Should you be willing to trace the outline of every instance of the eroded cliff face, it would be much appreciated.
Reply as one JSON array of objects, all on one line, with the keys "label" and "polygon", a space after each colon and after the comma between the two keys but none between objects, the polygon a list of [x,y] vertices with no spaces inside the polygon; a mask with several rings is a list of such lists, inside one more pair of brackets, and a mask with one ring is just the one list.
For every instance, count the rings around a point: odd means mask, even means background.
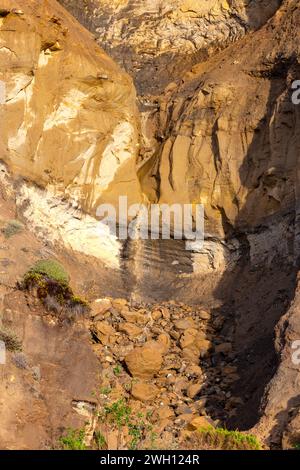
[{"label": "eroded cliff face", "polygon": [[277,353],[280,359],[279,365],[274,376],[266,388],[263,401],[263,416],[255,428],[263,437],[268,444],[277,448],[290,449],[295,447],[299,441],[299,427],[300,407],[299,388],[300,384],[299,365],[300,312],[299,293],[299,273],[296,283],[295,295],[290,307],[285,314],[280,320],[276,328],[276,342],[275,342]]},{"label": "eroded cliff face", "polygon": [[[134,88],[130,79],[95,44],[89,35],[54,2],[1,2],[0,25],[2,78],[7,84],[7,103],[1,108],[3,128],[1,152],[9,170],[40,186],[20,183],[13,188],[8,174],[1,168],[5,189],[15,196],[18,210],[38,233],[40,225],[45,239],[54,242],[61,240],[71,248],[95,256],[100,252],[117,260],[120,254],[118,242],[105,233],[99,246],[99,228],[92,217],[99,202],[115,202],[119,194],[128,194],[131,203],[141,200],[140,187],[144,198],[152,202],[205,204],[205,246],[190,256],[182,244],[165,245],[127,244],[123,250],[123,278],[126,294],[153,298],[167,295],[207,305],[218,319],[219,334],[232,348],[226,360],[235,371],[227,386],[235,405],[225,413],[224,422],[233,428],[249,429],[263,416],[256,428],[268,445],[291,446],[290,435],[297,428],[299,419],[298,380],[299,367],[291,362],[292,341],[296,339],[300,330],[296,272],[299,260],[299,205],[298,158],[300,147],[299,118],[300,109],[291,102],[291,83],[300,77],[300,8],[297,0],[275,1],[167,1],[93,1],[81,2],[63,0],[63,4],[92,32],[103,46],[134,78],[138,89],[143,135],[139,141]],[[214,400],[223,395],[213,367],[206,383],[212,382],[206,409],[216,419]],[[213,349],[211,361],[221,369],[225,353]],[[71,202],[61,200],[61,195],[69,197]],[[83,216],[80,208],[91,213]]]},{"label": "eroded cliff face", "polygon": [[247,227],[253,228],[275,214],[281,214],[296,206],[297,192],[297,175],[294,170],[298,163],[299,135],[298,131],[299,109],[291,102],[291,84],[299,71],[297,59],[300,44],[298,30],[294,25],[299,22],[299,9],[295,3],[295,8],[281,9],[272,21],[258,32],[251,35],[204,64],[195,67],[183,79],[183,83],[175,92],[168,91],[161,101],[160,114],[160,128],[164,129],[163,142],[144,183],[154,200],[156,194],[160,202],[200,202],[204,204],[208,221],[208,231],[223,236]]},{"label": "eroded cliff face", "polygon": [[251,2],[243,0],[212,0],[208,1],[188,0],[116,0],[112,1],[102,0],[96,0],[86,1],[83,5],[75,0],[61,0],[60,2],[83,24],[94,33],[96,38],[109,54],[133,76],[140,95],[156,95],[161,93],[166,85],[175,79],[180,79],[183,73],[193,65],[206,59],[214,52],[241,37],[249,30],[256,29],[261,25],[274,13],[280,2],[276,0],[267,1],[263,0]]},{"label": "eroded cliff face", "polygon": [[[293,196],[292,186],[282,181],[277,163],[280,148],[271,141],[278,122],[272,122],[273,95],[280,94],[279,83],[254,75],[263,65],[265,49],[271,53],[277,32],[271,33],[273,26],[269,27],[268,33],[248,34],[264,25],[278,9],[281,2],[212,1],[208,2],[180,1],[160,2],[118,2],[114,4],[104,1],[85,2],[84,8],[75,1],[62,0],[63,4],[89,29],[106,49],[134,78],[139,94],[142,130],[142,145],[138,161],[138,173],[144,195],[153,203],[204,203],[206,215],[206,236],[211,240],[194,260],[194,269],[198,272],[220,269],[239,256],[239,243],[234,237],[240,226],[250,227],[289,205]],[[219,243],[227,236],[233,238],[230,246]],[[265,234],[262,239],[257,245],[265,245]],[[248,167],[254,158],[254,170]],[[258,152],[267,156],[257,159]],[[286,171],[293,173],[291,163]],[[267,67],[272,67],[272,57]],[[246,35],[245,42],[239,40]],[[264,118],[269,122],[265,127]],[[294,112],[291,108],[291,121]]]},{"label": "eroded cliff face", "polygon": [[139,174],[143,191],[152,202],[169,203],[199,203],[204,204],[206,244],[204,248],[194,255],[194,270],[202,274],[206,270],[220,270],[236,264],[237,259],[248,258],[252,264],[271,263],[278,253],[284,258],[292,262],[298,257],[298,176],[295,170],[298,164],[299,134],[298,130],[299,110],[291,101],[291,84],[298,76],[299,35],[296,25],[299,21],[299,6],[292,2],[285,2],[273,17],[257,31],[248,35],[208,60],[195,66],[182,76],[182,81],[179,85],[174,82],[168,85],[158,101],[158,110],[148,120],[148,126],[151,121],[156,143],[139,155]]},{"label": "eroded cliff face", "polygon": [[[287,207],[293,199],[294,191],[290,179],[295,180],[293,155],[297,136],[287,137],[285,131],[275,132],[282,121],[289,120],[286,126],[292,129],[297,111],[292,105],[288,91],[293,75],[289,76],[293,54],[297,53],[297,40],[296,36],[291,50],[283,51],[288,38],[298,35],[291,25],[287,34],[277,37],[285,19],[276,20],[256,33],[216,55],[217,51],[240,39],[247,33],[261,28],[275,12],[281,2],[212,1],[208,2],[180,1],[158,2],[110,2],[102,1],[86,2],[84,8],[75,1],[61,1],[84,24],[92,30],[99,41],[134,77],[144,103],[147,94],[153,104],[153,95],[162,94],[154,111],[142,109],[144,144],[139,161],[139,173],[144,192],[151,202],[204,203],[206,211],[208,233],[222,237],[231,233],[236,226],[252,227],[267,217]],[[176,85],[176,78],[181,78],[182,84]],[[286,153],[285,162],[281,157],[282,152]]]},{"label": "eroded cliff face", "polygon": [[0,79],[6,83],[6,102],[1,107],[1,156],[12,172],[26,178],[41,187],[51,189],[54,193],[69,196],[83,210],[93,214],[100,202],[116,202],[119,194],[127,194],[132,202],[140,201],[139,183],[136,175],[135,164],[138,147],[138,122],[135,99],[135,90],[131,80],[95,43],[88,32],[77,23],[55,0],[45,2],[1,1],[0,34]]},{"label": "eroded cliff face", "polygon": [[[240,351],[237,363],[240,379],[233,387],[233,394],[240,394],[241,404],[236,417],[229,418],[229,425],[246,429],[255,424],[260,413],[265,413],[261,426],[271,445],[281,445],[282,435],[287,445],[290,426],[294,433],[299,413],[298,386],[299,367],[292,362],[292,342],[297,339],[299,324],[298,291],[292,307],[276,329],[277,324],[288,309],[297,285],[296,274],[299,264],[299,116],[300,108],[292,103],[292,82],[299,77],[299,31],[300,11],[298,1],[286,1],[269,22],[258,31],[242,39],[205,63],[193,68],[183,79],[183,83],[162,100],[161,113],[161,129],[165,129],[162,145],[144,182],[147,188],[153,188],[151,193],[161,201],[203,202],[206,214],[206,236],[212,239],[237,239],[239,258],[233,271],[230,266],[224,272],[214,292],[235,315],[233,330],[235,348]],[[265,401],[260,401],[266,387]],[[278,339],[274,345],[275,331]]]},{"label": "eroded cliff face", "polygon": [[239,410],[229,418],[229,425],[247,428],[255,424],[262,413],[263,417],[256,429],[270,445],[292,446],[291,435],[296,433],[299,416],[298,383],[298,366],[291,362],[292,344],[299,332],[298,291],[291,307],[297,283],[296,274],[299,256],[299,188],[298,173],[299,137],[299,108],[291,102],[291,84],[299,75],[299,32],[300,12],[297,0],[278,2],[203,2],[175,2],[166,4],[141,2],[118,2],[112,15],[106,2],[87,4],[83,12],[75,2],[65,0],[64,4],[91,30],[106,43],[106,48],[135,78],[141,99],[144,145],[139,157],[139,176],[144,193],[151,202],[178,202],[203,203],[205,208],[207,241],[203,252],[194,255],[194,269],[203,274],[207,266],[205,258],[209,259],[213,271],[223,271],[216,281],[213,296],[222,302],[226,332],[230,331],[235,349],[239,351],[236,363],[239,379],[232,387],[232,394],[240,396]]}]

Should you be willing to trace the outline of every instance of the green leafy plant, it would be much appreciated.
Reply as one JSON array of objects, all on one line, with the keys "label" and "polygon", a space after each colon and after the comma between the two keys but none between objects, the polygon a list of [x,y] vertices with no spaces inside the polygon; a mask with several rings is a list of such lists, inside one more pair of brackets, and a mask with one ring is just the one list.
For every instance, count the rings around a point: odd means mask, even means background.
[{"label": "green leafy plant", "polygon": [[111,388],[109,387],[104,387],[100,388],[100,394],[103,395],[109,395],[111,392]]},{"label": "green leafy plant", "polygon": [[89,305],[87,301],[78,296],[73,295],[71,298],[71,302],[75,308],[75,306],[79,306],[89,308]]},{"label": "green leafy plant", "polygon": [[128,428],[129,426],[129,435],[130,435],[132,439],[130,443],[129,444],[129,449],[132,450],[136,450],[138,446],[138,445],[141,440],[143,436],[144,427],[144,423],[142,421],[140,424],[134,423],[129,423]]},{"label": "green leafy plant", "polygon": [[42,301],[47,309],[59,313],[64,312],[67,318],[71,320],[77,316],[87,313],[90,309],[88,302],[78,296],[75,296],[69,284],[69,276],[61,264],[54,260],[40,260],[24,275],[22,287],[29,290],[34,289],[36,290],[37,297]]},{"label": "green leafy plant", "polygon": [[98,450],[102,450],[105,449],[106,445],[106,440],[104,436],[100,431],[96,431],[94,434],[94,439]]},{"label": "green leafy plant", "polygon": [[104,411],[105,411],[105,415],[110,417],[111,421],[115,423],[120,428],[125,425],[129,424],[129,420],[131,413],[131,408],[127,405],[125,399],[121,399],[109,405],[106,405]]},{"label": "green leafy plant", "polygon": [[120,375],[122,371],[122,367],[120,365],[116,365],[113,369],[114,374],[117,376],[119,376]]},{"label": "green leafy plant", "polygon": [[70,428],[68,429],[67,430],[67,434],[64,436],[60,437],[59,442],[63,450],[86,450],[86,446],[84,442],[85,434],[84,429],[74,429]]},{"label": "green leafy plant", "polygon": [[212,425],[207,427],[199,428],[197,432],[200,446],[204,446],[206,448],[228,450],[261,450],[261,445],[258,440],[256,436],[250,434],[242,433],[238,431],[232,431],[222,428],[214,428]]},{"label": "green leafy plant", "polygon": [[150,433],[150,435],[151,449],[155,449],[156,448],[156,444],[157,436],[158,436],[156,432],[154,432],[151,428]]},{"label": "green leafy plant", "polygon": [[122,431],[125,427],[128,428],[128,433],[131,439],[128,445],[129,449],[133,450],[137,449],[142,440],[145,436],[145,432],[153,430],[143,421],[144,415],[140,413],[135,414],[127,403],[125,399],[120,399],[115,402],[109,404],[104,407],[104,412],[101,417],[102,421],[109,425],[113,428],[115,426],[118,430],[118,441],[119,443]]},{"label": "green leafy plant", "polygon": [[60,283],[68,285],[69,283],[69,276],[61,264],[55,260],[47,259],[49,260],[40,260],[29,270],[28,274],[34,274],[43,275]]}]

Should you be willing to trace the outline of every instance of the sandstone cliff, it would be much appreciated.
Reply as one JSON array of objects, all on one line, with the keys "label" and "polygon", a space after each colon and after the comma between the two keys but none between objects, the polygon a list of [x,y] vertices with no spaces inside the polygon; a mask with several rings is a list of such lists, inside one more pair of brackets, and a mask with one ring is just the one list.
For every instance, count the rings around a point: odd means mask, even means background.
[{"label": "sandstone cliff", "polygon": [[134,77],[138,92],[142,95],[160,94],[166,85],[175,79],[181,79],[182,73],[187,70],[193,65],[204,60],[213,53],[241,37],[248,31],[259,28],[274,13],[280,2],[276,0],[260,0],[252,2],[241,0],[212,0],[208,1],[188,0],[92,0],[82,4],[75,0],[59,0],[83,24],[94,33],[101,46]]},{"label": "sandstone cliff", "polygon": [[[271,447],[292,447],[298,437],[299,416],[298,381],[299,365],[291,363],[292,341],[299,339],[299,298],[297,272],[299,265],[299,205],[298,156],[300,148],[299,108],[291,102],[291,83],[300,77],[300,8],[297,0],[271,1],[119,1],[93,0],[85,2],[62,0],[63,4],[94,34],[96,40],[134,77],[139,97],[140,116],[137,111],[135,91],[131,79],[96,45],[91,36],[54,1],[0,2],[0,79],[5,81],[7,90],[6,104],[1,107],[1,155],[14,179],[1,166],[1,198],[14,198],[13,210],[43,238],[43,244],[62,242],[67,248],[63,259],[69,261],[73,254],[68,248],[93,255],[74,271],[79,286],[86,271],[90,279],[83,286],[90,299],[120,290],[131,302],[122,299],[96,318],[89,340],[96,343],[96,356],[111,371],[111,379],[118,392],[129,395],[125,385],[115,380],[110,364],[117,365],[136,344],[155,341],[166,329],[172,339],[164,337],[159,348],[159,363],[154,372],[157,389],[146,387],[151,396],[162,392],[174,422],[173,408],[184,424],[200,409],[204,417],[246,430],[252,428]],[[120,255],[120,244],[106,235],[99,241],[99,228],[92,216],[99,202],[115,202],[118,194],[128,194],[131,203],[144,198],[152,202],[204,203],[206,240],[203,248],[188,253],[183,244],[125,244]],[[152,301],[169,296],[205,307],[204,323],[198,321],[198,309],[171,302],[155,313],[159,326],[152,325],[153,308],[134,303],[140,296]],[[176,361],[187,342],[191,348],[187,359],[198,362],[205,371],[187,372]],[[102,257],[121,259],[119,273],[106,272],[95,259],[100,251]],[[40,327],[40,319],[29,319],[24,322],[24,330],[40,332],[43,327],[52,339],[49,325]],[[163,370],[172,375],[169,382],[159,376],[162,350],[172,347]],[[8,310],[4,319],[7,323],[16,321],[24,298],[11,316],[9,310],[15,298],[7,296]],[[192,407],[188,390],[191,380],[201,405]],[[94,362],[94,357],[83,334],[87,360]],[[56,387],[60,385],[61,363],[57,360],[58,378],[53,381]],[[71,331],[67,339],[72,350],[77,349]],[[199,357],[198,344],[207,346],[204,356]],[[184,404],[194,408],[177,407],[178,392]],[[139,401],[142,391],[135,386],[134,397]],[[172,321],[181,319],[180,325],[174,333]],[[27,350],[31,354],[28,336],[23,334]],[[106,273],[100,287],[97,273]],[[38,361],[43,356],[40,349],[33,355]],[[192,313],[192,320],[184,321],[185,313]],[[129,360],[133,377],[136,365]],[[109,359],[105,356],[108,344],[111,349]],[[15,420],[9,415],[7,421],[9,427]],[[142,137],[138,135],[141,117]],[[144,358],[148,367],[149,350]],[[51,393],[46,399],[53,405]]]},{"label": "sandstone cliff", "polygon": [[0,79],[6,83],[6,102],[1,108],[1,157],[13,172],[24,177],[42,187],[51,188],[56,195],[69,196],[84,210],[93,214],[100,201],[115,202],[119,194],[128,194],[131,201],[135,202],[141,199],[134,161],[138,151],[138,123],[135,99],[135,90],[131,79],[97,46],[88,32],[83,28],[55,1],[33,1],[29,2],[2,0],[0,23]]},{"label": "sandstone cliff", "polygon": [[298,183],[295,169],[298,165],[299,134],[298,130],[299,108],[291,103],[291,84],[299,72],[297,58],[300,44],[298,31],[299,9],[296,3],[290,2],[283,6],[268,24],[207,62],[193,68],[183,79],[183,83],[174,91],[168,90],[161,100],[159,128],[162,133],[162,142],[144,184],[154,199],[157,193],[159,201],[200,202],[204,204],[208,221],[208,230],[213,234],[229,235],[244,228],[253,228],[271,217],[296,208],[297,204]]},{"label": "sandstone cliff", "polygon": [[[299,256],[298,199],[299,108],[291,103],[291,84],[299,75],[299,7],[297,1],[271,2],[221,2],[207,2],[200,10],[191,1],[186,9],[182,2],[173,2],[171,12],[162,8],[160,3],[119,2],[113,16],[107,2],[89,2],[83,12],[75,2],[64,0],[65,6],[105,43],[108,51],[134,76],[142,102],[144,147],[139,157],[139,175],[144,193],[153,202],[202,202],[206,212],[206,235],[211,241],[204,254],[214,267],[218,266],[218,248],[221,242],[230,268],[222,274],[213,295],[223,302],[223,310],[235,313],[234,327],[229,321],[227,327],[233,329],[234,345],[240,352],[237,363],[240,380],[232,389],[240,395],[241,405],[234,425],[248,427],[257,421],[261,397],[268,387],[260,412],[266,412],[259,427],[270,445],[280,445],[282,435],[287,446],[289,429],[295,431],[299,403],[297,399],[297,367],[291,364],[291,343],[299,330],[297,298],[290,311],[278,326],[276,348],[274,344],[275,327],[293,299],[297,282],[295,276]],[[202,273],[206,266],[201,253],[196,255],[198,272]],[[282,361],[273,381],[269,383],[281,359]],[[187,39],[190,32],[194,40],[192,45]],[[167,30],[165,42],[162,24]],[[153,100],[153,95],[160,95],[157,102]],[[148,76],[155,70],[155,77]],[[224,245],[224,239],[232,242]]]}]

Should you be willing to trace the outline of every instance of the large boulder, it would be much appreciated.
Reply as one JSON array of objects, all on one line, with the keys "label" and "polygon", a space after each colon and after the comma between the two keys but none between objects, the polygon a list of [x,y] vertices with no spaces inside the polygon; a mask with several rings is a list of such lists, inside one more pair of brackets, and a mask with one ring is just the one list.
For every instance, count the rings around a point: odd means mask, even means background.
[{"label": "large boulder", "polygon": [[161,350],[162,350],[160,343],[156,347],[155,342],[151,341],[151,343],[134,349],[125,357],[125,361],[128,369],[130,373],[134,378],[149,379],[155,375],[160,370],[162,363],[163,358]]}]

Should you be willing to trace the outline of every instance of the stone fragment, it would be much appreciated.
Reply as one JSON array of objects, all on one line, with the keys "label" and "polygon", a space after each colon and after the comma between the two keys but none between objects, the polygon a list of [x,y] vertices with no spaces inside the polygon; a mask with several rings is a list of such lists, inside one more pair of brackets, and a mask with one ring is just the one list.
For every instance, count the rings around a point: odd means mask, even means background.
[{"label": "stone fragment", "polygon": [[138,336],[142,333],[143,330],[139,327],[135,325],[132,323],[127,322],[125,323],[120,323],[118,328],[120,332],[123,332],[127,334],[130,338],[134,338]]},{"label": "stone fragment", "polygon": [[93,324],[92,329],[93,332],[101,343],[104,344],[114,343],[116,339],[115,333],[116,333],[115,329],[105,320],[103,321],[97,321],[97,322]]},{"label": "stone fragment", "polygon": [[168,351],[171,345],[171,342],[170,337],[167,333],[163,333],[159,335],[157,339],[158,343],[160,343],[161,344],[163,348],[162,352],[165,353]]},{"label": "stone fragment", "polygon": [[188,430],[194,431],[200,428],[206,428],[212,426],[212,421],[203,416],[198,416],[194,418],[193,418],[188,425]]},{"label": "stone fragment", "polygon": [[179,330],[185,330],[190,328],[194,328],[195,327],[195,323],[193,319],[194,318],[189,317],[189,318],[182,319],[175,322],[175,328]]},{"label": "stone fragment", "polygon": [[95,317],[98,315],[102,315],[108,311],[111,307],[112,305],[110,300],[105,298],[101,299],[97,299],[91,303],[90,308],[91,306],[91,310],[90,313],[91,317]]},{"label": "stone fragment", "polygon": [[152,319],[155,321],[160,320],[158,319],[162,318],[162,312],[159,310],[154,310],[151,314]]},{"label": "stone fragment", "polygon": [[124,318],[128,323],[132,323],[136,324],[145,325],[148,323],[149,319],[148,315],[137,312],[132,311],[122,310],[121,313],[122,318]]},{"label": "stone fragment", "polygon": [[222,343],[216,346],[215,347],[215,352],[217,353],[228,354],[232,352],[232,347],[231,343],[227,342],[223,343]]},{"label": "stone fragment", "polygon": [[150,344],[145,344],[144,346],[135,348],[125,357],[125,361],[129,371],[132,376],[144,379],[149,379],[159,372],[163,360],[160,346],[155,344],[155,342],[151,342]]},{"label": "stone fragment", "polygon": [[202,320],[210,320],[211,316],[210,312],[204,310],[200,310],[198,313],[198,317]]},{"label": "stone fragment", "polygon": [[143,382],[137,382],[132,385],[132,387],[131,392],[132,396],[138,400],[145,402],[152,401],[156,398],[159,393],[159,390],[155,385]]},{"label": "stone fragment", "polygon": [[196,397],[200,392],[202,388],[202,385],[200,384],[192,384],[188,387],[187,392],[187,396],[192,399]]}]

